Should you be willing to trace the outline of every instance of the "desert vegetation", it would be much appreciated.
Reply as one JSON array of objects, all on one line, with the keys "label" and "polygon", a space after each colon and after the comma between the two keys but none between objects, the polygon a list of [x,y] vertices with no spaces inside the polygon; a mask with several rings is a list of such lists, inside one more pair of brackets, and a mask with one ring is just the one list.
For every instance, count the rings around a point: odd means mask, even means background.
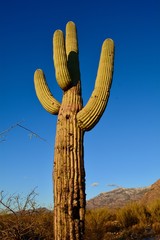
[{"label": "desert vegetation", "polygon": [[[152,238],[157,239],[160,234],[160,200],[156,200],[147,205],[137,202],[130,203],[119,209],[113,209],[103,208],[88,210],[86,212],[85,223],[86,227],[85,236],[85,240],[123,240]],[[20,195],[11,195],[9,196],[1,192],[0,199],[0,239],[7,240],[49,240],[54,239],[53,232],[53,210],[39,207],[36,201],[36,193],[34,189],[32,192],[25,197],[21,197]]]},{"label": "desert vegetation", "polygon": [[34,188],[26,197],[14,194],[10,195],[5,194],[2,190],[0,193],[0,239],[7,240],[37,240],[44,239],[49,240],[53,239],[53,232],[52,228],[53,222],[53,216],[52,211],[45,208],[40,208],[36,201],[37,194]]},{"label": "desert vegetation", "polygon": [[110,240],[115,239],[119,240],[142,239],[160,239],[157,235],[160,235],[160,200],[156,200],[148,205],[143,204],[139,202],[132,202],[118,209],[113,209],[101,208],[93,210],[88,210],[86,214],[86,231],[85,240],[90,240],[88,239],[97,240]]}]

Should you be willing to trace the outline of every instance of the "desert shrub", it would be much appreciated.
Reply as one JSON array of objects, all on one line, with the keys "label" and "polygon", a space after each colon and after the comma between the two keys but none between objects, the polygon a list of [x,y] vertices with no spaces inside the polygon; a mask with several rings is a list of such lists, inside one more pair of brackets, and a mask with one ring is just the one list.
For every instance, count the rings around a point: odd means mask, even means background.
[{"label": "desert shrub", "polygon": [[156,234],[160,234],[160,222],[155,222],[152,224],[152,228],[155,233]]},{"label": "desert shrub", "polygon": [[115,233],[120,231],[121,227],[118,221],[107,221],[105,226],[107,234],[108,232],[111,233]]},{"label": "desert shrub", "polygon": [[150,204],[149,203],[149,207],[151,215],[152,222],[160,222],[160,199],[159,199],[157,200],[156,200]]},{"label": "desert shrub", "polygon": [[53,215],[51,211],[42,211],[38,209],[34,212],[25,212],[21,213],[17,216],[13,214],[1,214],[0,217],[0,239],[7,240],[49,240],[53,239],[53,228],[52,230],[53,222]]},{"label": "desert shrub", "polygon": [[52,230],[53,222],[52,211],[42,208],[38,208],[35,199],[37,194],[34,189],[25,197],[18,195],[14,195],[7,196],[2,190],[0,193],[0,239],[7,240],[48,240],[53,239],[53,228]]},{"label": "desert shrub", "polygon": [[91,240],[89,239],[96,240],[102,240],[104,237],[106,230],[106,222],[111,219],[112,216],[110,212],[107,208],[100,208],[102,209],[88,210],[86,213],[86,225],[85,240]]},{"label": "desert shrub", "polygon": [[120,223],[123,226],[121,227],[127,228],[132,226],[136,224],[144,224],[148,222],[149,220],[150,214],[145,205],[144,205],[137,203],[133,202],[135,203],[130,203],[123,207],[117,211],[117,219]]},{"label": "desert shrub", "polygon": [[125,206],[117,211],[117,219],[120,223],[122,227],[126,228],[136,224],[138,223],[138,218],[135,213],[133,206],[133,204],[129,204]]},{"label": "desert shrub", "polygon": [[107,232],[104,237],[103,240],[122,240],[125,238],[122,238],[119,236],[116,237],[114,233],[108,232]]},{"label": "desert shrub", "polygon": [[143,228],[144,226],[149,224],[150,222],[150,217],[151,215],[148,208],[144,204],[138,203],[134,203],[133,210],[138,219],[138,223],[140,228],[142,227]]},{"label": "desert shrub", "polygon": [[36,234],[41,238],[39,239],[49,240],[53,239],[53,212],[48,210],[42,209],[42,211],[41,209],[36,217],[34,226],[34,230],[35,234]]},{"label": "desert shrub", "polygon": [[132,231],[140,234],[143,233],[144,233],[144,232],[146,225],[144,224],[135,224],[137,225],[133,225],[131,228]]}]

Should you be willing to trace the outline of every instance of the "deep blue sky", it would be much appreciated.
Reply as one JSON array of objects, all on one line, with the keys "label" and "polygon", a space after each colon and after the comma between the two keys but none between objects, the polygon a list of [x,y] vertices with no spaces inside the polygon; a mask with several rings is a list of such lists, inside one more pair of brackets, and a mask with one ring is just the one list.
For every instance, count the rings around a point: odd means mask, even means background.
[{"label": "deep blue sky", "polygon": [[0,149],[0,189],[8,193],[21,193],[26,194],[37,186],[38,197],[40,204],[48,205],[52,203],[52,179],[53,149],[56,127],[56,116],[52,116],[43,109],[36,97],[33,82],[34,71],[38,68],[44,69],[49,86],[56,98],[61,101],[62,93],[55,80],[52,56],[52,37],[55,30],[60,29],[64,31],[66,23],[71,20],[75,22],[78,30],[79,52],[83,98],[85,104],[90,96],[94,86],[102,42],[108,37],[113,39],[115,43],[115,58],[113,82],[110,97],[107,108],[100,121],[93,130],[85,134],[86,193],[88,199],[98,194],[113,189],[107,184],[114,184],[124,187],[142,187],[150,185],[160,178],[160,45],[160,0],[122,0],[76,1],[30,0],[24,1],[17,0],[13,1],[5,0],[0,7],[0,133],[23,119],[22,125],[30,129],[46,139],[47,143],[35,137],[30,138],[27,131],[19,127],[13,128],[8,134],[1,136]]}]

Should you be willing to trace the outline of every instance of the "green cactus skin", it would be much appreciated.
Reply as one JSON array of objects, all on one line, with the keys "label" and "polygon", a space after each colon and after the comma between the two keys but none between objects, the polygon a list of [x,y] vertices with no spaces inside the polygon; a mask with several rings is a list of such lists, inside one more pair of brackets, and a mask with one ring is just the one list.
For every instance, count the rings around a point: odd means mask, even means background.
[{"label": "green cactus skin", "polygon": [[[37,69],[34,75],[35,83],[35,87],[37,96],[42,105],[49,113],[54,114],[58,114],[60,106],[60,104],[52,95],[50,91],[46,82],[44,74],[42,70],[41,69]],[[37,81],[35,80],[38,79]]]},{"label": "green cactus skin", "polygon": [[54,240],[80,240],[84,239],[84,229],[85,207],[86,202],[85,197],[85,172],[84,165],[83,142],[83,138],[85,131],[91,130],[99,120],[103,113],[107,104],[112,80],[114,55],[114,42],[110,39],[106,39],[103,44],[101,54],[94,90],[87,104],[83,108],[82,101],[80,79],[80,75],[78,55],[78,46],[76,28],[75,24],[72,22],[68,22],[66,26],[66,34],[65,39],[61,30],[57,30],[54,34],[53,39],[53,55],[56,78],[58,84],[63,91],[64,92],[61,104],[53,97],[47,85],[44,74],[40,69],[35,71],[34,78],[35,88],[37,96],[43,107],[50,113],[55,115],[58,114],[55,143],[54,154],[53,183],[54,181]]}]

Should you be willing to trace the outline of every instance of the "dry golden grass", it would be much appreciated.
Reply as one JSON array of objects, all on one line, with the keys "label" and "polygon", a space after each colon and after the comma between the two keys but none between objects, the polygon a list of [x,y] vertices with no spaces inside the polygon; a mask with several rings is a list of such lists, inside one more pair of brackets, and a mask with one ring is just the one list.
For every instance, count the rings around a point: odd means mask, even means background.
[{"label": "dry golden grass", "polygon": [[[103,208],[92,210],[86,210],[86,221],[85,240],[120,240],[141,239],[158,235],[160,235],[160,200],[158,200],[146,206],[141,203],[131,203],[119,209],[111,209]],[[10,213],[4,210],[0,212],[0,239],[7,240],[54,240],[53,231],[53,212],[45,209],[37,208],[39,209],[33,208],[35,209],[30,210],[15,212]]]}]

